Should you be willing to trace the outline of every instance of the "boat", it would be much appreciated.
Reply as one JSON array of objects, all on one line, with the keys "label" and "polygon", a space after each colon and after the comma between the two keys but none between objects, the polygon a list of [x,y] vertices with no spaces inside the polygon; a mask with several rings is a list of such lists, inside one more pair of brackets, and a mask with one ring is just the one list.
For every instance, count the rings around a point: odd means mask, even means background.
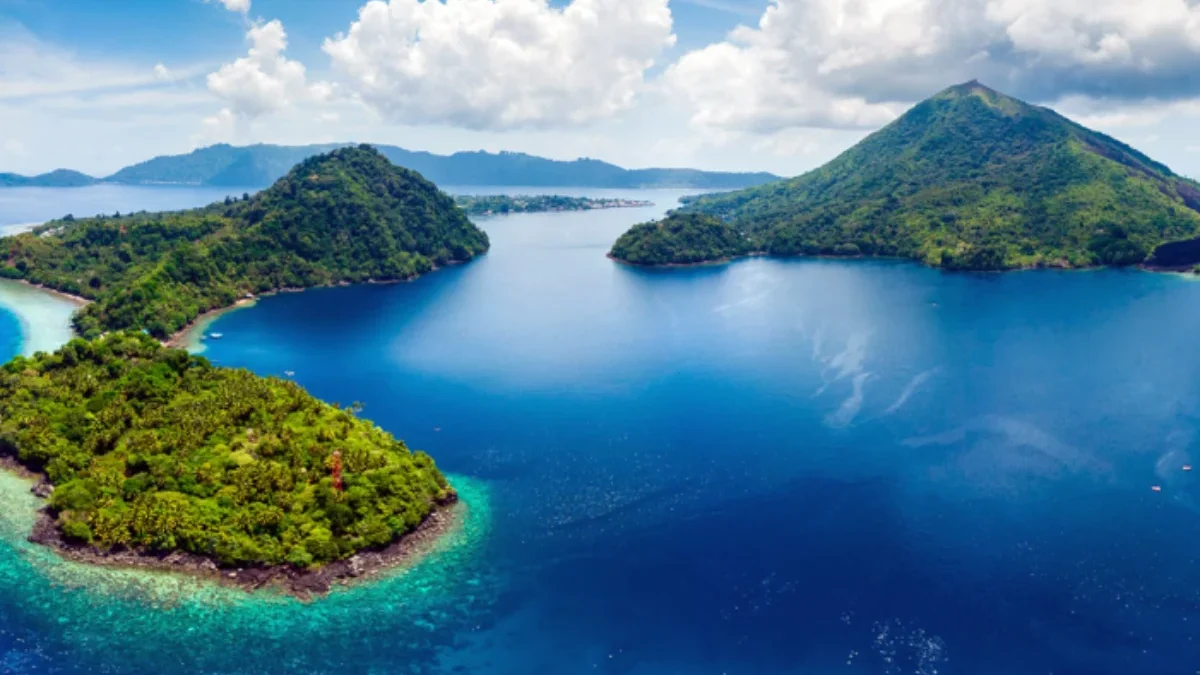
[{"label": "boat", "polygon": [[294,375],[294,371],[289,370],[285,370],[284,373],[286,377],[293,377]]},{"label": "boat", "polygon": [[213,332],[215,333],[210,333],[209,336],[213,339],[221,339],[223,336],[223,334],[218,332]]},{"label": "boat", "polygon": [[1155,485],[1151,487],[1152,491],[1157,492],[1161,492],[1161,486]]},{"label": "boat", "polygon": [[1192,469],[1192,465],[1188,464],[1184,464],[1182,468],[1183,471],[1191,471]]}]

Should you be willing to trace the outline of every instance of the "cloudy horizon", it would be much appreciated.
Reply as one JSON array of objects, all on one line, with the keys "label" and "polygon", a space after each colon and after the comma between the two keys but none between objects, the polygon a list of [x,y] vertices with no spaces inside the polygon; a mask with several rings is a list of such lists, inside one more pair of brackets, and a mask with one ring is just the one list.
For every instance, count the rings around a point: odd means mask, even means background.
[{"label": "cloudy horizon", "polygon": [[31,174],[66,167],[101,176],[152,156],[183,153],[209,144],[372,142],[446,154],[463,150],[516,151],[565,160],[588,156],[628,167],[675,166],[794,175],[819,165],[930,94],[971,78],[1025,100],[1055,108],[1074,119],[1129,143],[1184,175],[1200,176],[1200,146],[1185,134],[1200,116],[1200,79],[1190,74],[1200,54],[1200,0],[1150,0],[1134,4],[1110,0],[873,0],[425,0],[332,0],[321,2],[270,0],[133,0],[115,7],[97,0],[0,0],[0,170]]}]

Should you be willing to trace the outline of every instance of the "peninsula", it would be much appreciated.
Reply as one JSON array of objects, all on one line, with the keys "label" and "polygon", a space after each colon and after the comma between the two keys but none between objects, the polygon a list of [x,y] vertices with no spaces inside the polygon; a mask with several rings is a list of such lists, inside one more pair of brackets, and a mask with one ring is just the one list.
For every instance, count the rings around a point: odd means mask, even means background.
[{"label": "peninsula", "polygon": [[719,262],[745,256],[755,252],[755,243],[729,224],[713,216],[696,213],[674,213],[660,221],[637,224],[619,237],[609,254],[612,259],[640,266],[686,265]]},{"label": "peninsula", "polygon": [[633,208],[653,206],[652,201],[617,198],[595,198],[554,195],[456,195],[455,200],[456,204],[470,215],[484,216],[523,213],[575,211],[620,208]]},{"label": "peninsula", "polygon": [[[921,103],[824,166],[799,177],[739,191],[688,198],[679,213],[704,214],[720,219],[733,233],[717,238],[726,244],[713,246],[715,226],[677,229],[669,220],[662,227],[633,229],[613,246],[612,257],[642,264],[694,263],[756,253],[778,256],[880,256],[909,258],[931,266],[962,270],[999,270],[1038,267],[1078,268],[1105,265],[1135,265],[1147,262],[1159,245],[1200,236],[1200,184],[1180,176],[1123,143],[1075,123],[1046,108],[1030,105],[973,82],[950,88]],[[1200,247],[1174,246],[1162,259],[1186,266]]]},{"label": "peninsula", "polygon": [[341,149],[303,161],[271,187],[257,194],[192,210],[51,221],[29,232],[0,239],[0,248],[5,255],[0,274],[91,300],[73,318],[77,333],[91,338],[110,330],[143,329],[162,340],[182,329],[204,312],[231,306],[248,295],[286,289],[359,282],[408,280],[444,265],[467,261],[489,249],[487,235],[472,224],[453,199],[415,172],[397,167],[368,145]]}]

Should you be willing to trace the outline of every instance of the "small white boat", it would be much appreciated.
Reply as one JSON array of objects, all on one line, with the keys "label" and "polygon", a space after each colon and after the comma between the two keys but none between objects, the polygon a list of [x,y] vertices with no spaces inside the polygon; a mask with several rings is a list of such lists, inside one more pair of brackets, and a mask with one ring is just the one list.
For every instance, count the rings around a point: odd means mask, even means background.
[{"label": "small white boat", "polygon": [[223,336],[223,334],[218,332],[214,332],[209,335],[212,339],[221,339]]},{"label": "small white boat", "polygon": [[1192,471],[1192,465],[1188,464],[1184,464],[1182,468],[1183,471]]},{"label": "small white boat", "polygon": [[1151,490],[1155,492],[1161,492],[1161,486],[1155,485],[1151,487]]},{"label": "small white boat", "polygon": [[294,375],[294,371],[289,370],[285,370],[287,371],[284,371],[285,376],[289,377],[293,377]]}]

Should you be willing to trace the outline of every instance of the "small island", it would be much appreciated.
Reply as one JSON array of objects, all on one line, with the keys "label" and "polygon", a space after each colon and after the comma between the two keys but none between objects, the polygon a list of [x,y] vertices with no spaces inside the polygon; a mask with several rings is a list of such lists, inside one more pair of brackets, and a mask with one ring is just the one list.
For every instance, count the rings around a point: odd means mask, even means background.
[{"label": "small island", "polygon": [[32,231],[0,239],[0,248],[5,254],[0,276],[26,281],[90,301],[73,318],[76,332],[90,338],[112,330],[143,329],[161,340],[179,332],[205,312],[229,307],[248,296],[280,290],[352,283],[408,280],[442,266],[465,262],[489,250],[487,235],[470,222],[451,197],[414,172],[395,166],[370,146],[347,147],[304,160],[267,190],[201,208],[173,212],[125,214],[83,219],[69,217],[44,224]]},{"label": "small island", "polygon": [[49,501],[31,539],[86,562],[171,569],[213,575],[251,589],[270,584],[299,595],[326,592],[336,580],[368,573],[402,560],[414,548],[414,539],[435,537],[454,523],[456,494],[428,455],[415,451],[350,410],[319,402],[292,381],[257,376],[245,370],[214,367],[204,358],[164,347],[142,332],[118,332],[92,342],[76,338],[53,354],[17,358],[0,368],[0,456],[42,477],[36,490]]},{"label": "small island", "polygon": [[488,238],[447,195],[417,174],[394,166],[368,145],[308,158],[265,192],[192,210],[53,221],[30,232],[0,239],[7,254],[0,275],[87,300],[71,318],[77,337],[53,353],[19,357],[0,367],[0,458],[9,468],[38,476],[35,493],[49,500],[30,538],[83,562],[194,572],[247,588],[273,586],[304,597],[327,591],[338,580],[367,575],[412,559],[462,520],[456,492],[426,454],[415,451],[350,410],[318,401],[292,381],[259,377],[245,370],[216,367],[203,358],[161,343],[206,313],[242,304],[255,294],[314,286],[409,279],[444,265],[466,262],[489,249]]},{"label": "small island", "polygon": [[633,199],[576,197],[556,195],[456,195],[455,200],[456,204],[470,215],[485,216],[521,213],[579,211],[620,208],[632,208],[653,206],[653,202]]},{"label": "small island", "polygon": [[685,198],[681,213],[705,214],[719,219],[742,237],[715,236],[716,224],[673,231],[669,221],[658,233],[639,225],[614,246],[613,257],[642,264],[672,264],[715,261],[752,253],[781,256],[899,257],[946,269],[986,271],[1046,267],[1142,266],[1188,268],[1200,261],[1200,243],[1171,244],[1200,237],[1200,185],[1117,140],[1081,126],[1046,108],[1030,105],[971,81],[948,89],[919,104],[822,167],[798,177],[738,191]]},{"label": "small island", "polygon": [[730,225],[715,217],[704,214],[686,213],[675,213],[660,221],[637,224],[618,238],[608,256],[616,260],[638,266],[670,266],[720,262],[748,255],[756,249],[755,243]]}]

